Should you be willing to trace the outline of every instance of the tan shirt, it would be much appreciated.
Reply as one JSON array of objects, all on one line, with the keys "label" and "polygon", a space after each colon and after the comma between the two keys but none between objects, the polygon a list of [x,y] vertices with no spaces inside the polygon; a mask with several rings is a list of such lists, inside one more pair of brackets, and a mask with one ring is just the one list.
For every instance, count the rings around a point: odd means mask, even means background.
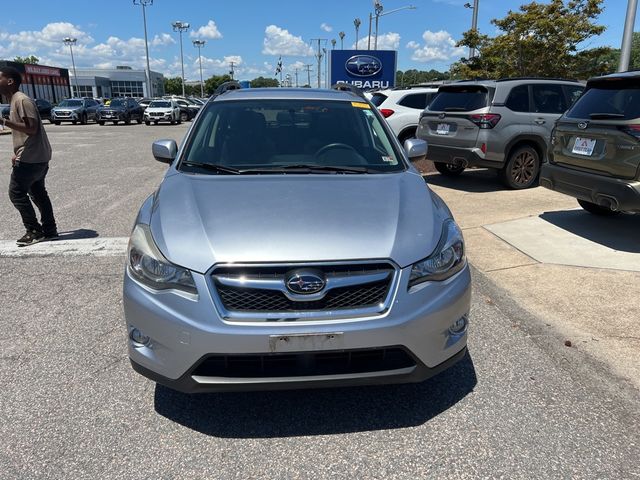
[{"label": "tan shirt", "polygon": [[34,101],[22,92],[18,91],[12,97],[10,107],[10,114],[9,119],[13,122],[24,122],[23,118],[28,118],[38,126],[36,133],[31,135],[13,130],[12,132],[14,152],[17,161],[28,163],[42,163],[49,162],[51,158],[51,147]]}]

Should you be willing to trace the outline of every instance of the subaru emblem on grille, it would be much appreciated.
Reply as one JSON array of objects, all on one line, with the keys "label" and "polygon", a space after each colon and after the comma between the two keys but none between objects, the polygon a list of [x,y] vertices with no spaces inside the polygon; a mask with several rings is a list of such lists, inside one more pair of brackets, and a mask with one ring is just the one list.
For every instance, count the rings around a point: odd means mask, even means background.
[{"label": "subaru emblem on grille", "polygon": [[288,273],[285,280],[287,289],[293,293],[298,294],[312,294],[320,291],[326,286],[326,281],[322,272],[316,270],[302,269],[300,270],[294,270]]},{"label": "subaru emblem on grille", "polygon": [[446,115],[445,113],[440,113],[439,116],[440,119],[444,119]]},{"label": "subaru emblem on grille", "polygon": [[583,129],[583,130],[587,128],[588,126],[588,122],[581,122],[577,125],[579,129]]}]

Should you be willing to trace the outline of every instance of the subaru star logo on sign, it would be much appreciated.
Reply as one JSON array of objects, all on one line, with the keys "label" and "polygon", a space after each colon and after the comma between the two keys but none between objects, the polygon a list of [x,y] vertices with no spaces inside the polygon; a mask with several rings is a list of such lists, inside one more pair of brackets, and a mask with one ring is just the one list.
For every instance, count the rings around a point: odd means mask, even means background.
[{"label": "subaru star logo on sign", "polygon": [[385,50],[330,50],[330,72],[331,84],[342,83],[348,83],[363,89],[380,88],[389,88],[394,86],[397,60],[397,52]]},{"label": "subaru star logo on sign", "polygon": [[297,270],[288,274],[286,280],[286,288],[293,293],[300,294],[310,294],[317,293],[325,287],[326,282],[322,273],[311,270]]}]

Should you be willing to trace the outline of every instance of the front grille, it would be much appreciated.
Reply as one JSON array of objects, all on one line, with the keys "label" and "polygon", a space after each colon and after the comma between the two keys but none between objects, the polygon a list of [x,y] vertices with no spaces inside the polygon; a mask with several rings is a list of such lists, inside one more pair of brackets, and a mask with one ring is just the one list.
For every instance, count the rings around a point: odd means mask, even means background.
[{"label": "front grille", "polygon": [[283,312],[329,310],[351,308],[360,308],[377,305],[384,301],[389,287],[389,281],[384,281],[360,286],[332,289],[322,300],[312,301],[295,301],[288,299],[282,292],[253,289],[244,289],[218,285],[218,292],[224,305],[228,310],[241,311],[279,311]]},{"label": "front grille", "polygon": [[155,117],[161,117],[165,115],[165,113],[159,112],[149,112],[149,115]]},{"label": "front grille", "polygon": [[192,376],[238,378],[258,378],[283,377],[359,374],[371,372],[380,372],[413,367],[417,364],[412,357],[401,347],[358,350],[264,354],[240,355],[211,355],[204,359],[192,372]]},{"label": "front grille", "polygon": [[[287,290],[284,280],[290,272],[305,267],[281,266],[220,267],[211,275],[222,307],[229,312],[261,313],[324,312],[364,309],[382,311],[393,283],[395,270],[390,264],[374,264],[313,266],[314,270],[319,272],[327,278],[326,292],[306,299],[304,294],[293,294]],[[271,286],[267,287],[261,282],[268,282]],[[338,282],[346,279],[348,284]]]}]

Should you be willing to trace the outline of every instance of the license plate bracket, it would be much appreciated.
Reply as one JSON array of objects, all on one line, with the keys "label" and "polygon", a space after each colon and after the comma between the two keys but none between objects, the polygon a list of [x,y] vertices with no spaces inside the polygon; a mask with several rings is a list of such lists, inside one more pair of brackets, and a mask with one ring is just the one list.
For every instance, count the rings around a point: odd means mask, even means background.
[{"label": "license plate bracket", "polygon": [[595,147],[596,141],[595,139],[586,138],[582,137],[576,137],[573,148],[572,149],[572,153],[585,156],[591,156],[593,153]]},{"label": "license plate bracket", "polygon": [[329,350],[336,350],[344,348],[344,332],[332,332],[328,333],[298,334],[269,335],[269,352],[293,352],[306,351]]}]

